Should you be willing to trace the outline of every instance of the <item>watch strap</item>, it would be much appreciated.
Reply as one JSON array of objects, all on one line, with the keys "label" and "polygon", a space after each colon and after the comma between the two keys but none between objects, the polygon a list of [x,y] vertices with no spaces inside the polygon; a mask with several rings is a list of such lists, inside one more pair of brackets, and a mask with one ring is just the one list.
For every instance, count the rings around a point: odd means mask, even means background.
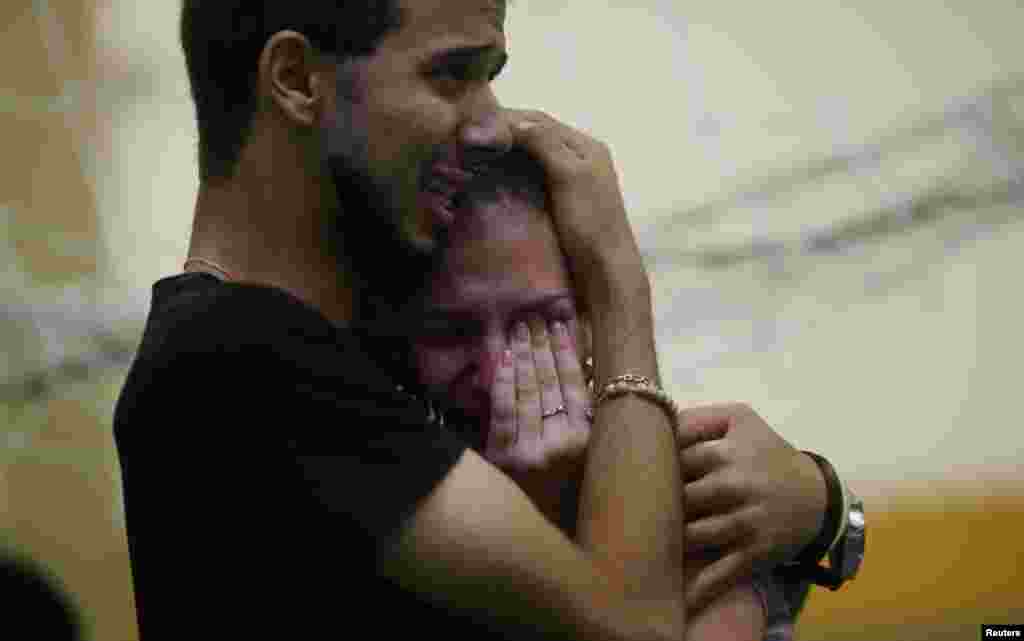
[{"label": "watch strap", "polygon": [[846,504],[846,494],[840,481],[832,465],[824,457],[812,452],[804,451],[816,464],[820,470],[826,485],[827,503],[823,525],[817,536],[792,562],[796,565],[816,566],[834,546],[840,535],[846,519],[844,508]]}]

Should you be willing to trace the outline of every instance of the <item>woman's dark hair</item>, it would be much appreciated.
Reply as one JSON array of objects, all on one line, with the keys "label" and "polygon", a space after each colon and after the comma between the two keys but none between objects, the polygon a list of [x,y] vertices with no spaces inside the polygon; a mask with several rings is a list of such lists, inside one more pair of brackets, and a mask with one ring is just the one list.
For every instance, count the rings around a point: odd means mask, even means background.
[{"label": "woman's dark hair", "polygon": [[200,178],[204,181],[230,178],[234,173],[242,149],[249,135],[256,110],[255,82],[259,57],[268,39],[281,30],[292,30],[304,34],[319,52],[336,56],[340,61],[371,54],[385,35],[401,26],[402,12],[398,0],[182,0],[180,35],[198,121]]},{"label": "woman's dark hair", "polygon": [[495,202],[504,194],[512,195],[523,199],[541,210],[547,210],[549,204],[545,173],[543,167],[521,147],[515,147],[505,153],[491,160],[480,170],[474,173],[473,177],[464,187],[459,197],[458,207],[483,205]]}]

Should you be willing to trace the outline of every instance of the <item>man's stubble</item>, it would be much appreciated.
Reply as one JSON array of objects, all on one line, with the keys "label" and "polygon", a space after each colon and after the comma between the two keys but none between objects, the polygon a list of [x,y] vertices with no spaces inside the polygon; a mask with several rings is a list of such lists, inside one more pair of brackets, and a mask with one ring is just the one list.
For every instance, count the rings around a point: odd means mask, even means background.
[{"label": "man's stubble", "polygon": [[350,95],[338,95],[342,109],[333,128],[326,132],[326,154],[324,160],[337,203],[325,216],[325,236],[328,248],[342,273],[349,274],[356,291],[355,322],[360,325],[377,327],[381,331],[398,331],[391,327],[406,305],[423,287],[426,274],[430,272],[435,256],[434,247],[419,246],[403,232],[403,225],[417,213],[409,209],[418,206],[417,193],[418,185],[409,183],[423,174],[424,166],[417,172],[399,169],[372,171],[369,152],[371,141]]}]

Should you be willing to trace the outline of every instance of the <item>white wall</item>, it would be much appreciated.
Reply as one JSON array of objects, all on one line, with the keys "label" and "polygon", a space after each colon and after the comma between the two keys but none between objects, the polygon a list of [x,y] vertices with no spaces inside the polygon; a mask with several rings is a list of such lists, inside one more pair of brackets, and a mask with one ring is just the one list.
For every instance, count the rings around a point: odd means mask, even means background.
[{"label": "white wall", "polygon": [[[665,374],[682,400],[748,400],[798,446],[826,451],[846,474],[884,492],[888,483],[997,478],[1024,481],[1017,459],[1024,445],[1011,405],[1019,378],[1021,304],[1015,292],[1023,225],[1020,192],[998,196],[1008,180],[1024,176],[1021,148],[1024,112],[1021,86],[993,97],[987,90],[1024,71],[1018,40],[1024,6],[1014,0],[862,2],[821,1],[684,3],[652,0],[604,4],[549,0],[517,0],[509,11],[510,66],[496,87],[506,105],[542,108],[607,140],[616,154],[632,218],[650,258],[656,289]],[[140,4],[119,0],[100,16],[100,39],[111,54],[112,108],[118,111],[108,157],[96,158],[97,194],[112,262],[112,282],[139,292],[181,266],[195,189],[193,123],[182,61],[175,38],[175,3]],[[838,234],[849,221],[875,220],[898,229],[922,203],[932,222],[856,239],[844,251],[807,251],[813,238]],[[753,256],[727,267],[711,268],[704,263],[712,249]],[[827,172],[825,161],[851,157],[851,166]]]}]

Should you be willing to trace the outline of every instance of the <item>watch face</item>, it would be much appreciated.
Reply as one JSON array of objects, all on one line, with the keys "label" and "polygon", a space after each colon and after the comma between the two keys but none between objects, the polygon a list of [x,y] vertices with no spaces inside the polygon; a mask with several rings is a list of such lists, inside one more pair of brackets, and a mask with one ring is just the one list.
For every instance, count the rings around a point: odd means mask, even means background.
[{"label": "watch face", "polygon": [[853,578],[859,570],[864,555],[866,539],[865,519],[862,500],[855,498],[851,499],[847,529],[842,543],[843,555],[840,570],[841,576],[845,579]]}]

